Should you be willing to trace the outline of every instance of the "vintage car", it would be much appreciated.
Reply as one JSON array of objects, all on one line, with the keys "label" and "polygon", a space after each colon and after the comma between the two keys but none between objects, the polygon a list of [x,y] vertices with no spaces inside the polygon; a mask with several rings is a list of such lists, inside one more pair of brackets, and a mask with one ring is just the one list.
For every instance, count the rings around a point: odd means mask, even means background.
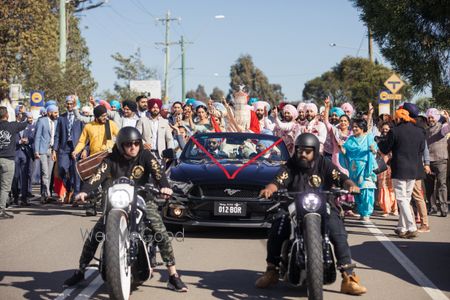
[{"label": "vintage car", "polygon": [[283,141],[276,136],[250,133],[228,133],[198,133],[189,139],[180,156],[168,170],[168,177],[176,194],[181,195],[178,200],[168,202],[163,209],[163,220],[167,224],[232,227],[270,227],[270,214],[266,210],[275,204],[270,200],[263,200],[258,198],[260,191],[268,183],[272,181],[279,170],[288,158],[289,154]]}]

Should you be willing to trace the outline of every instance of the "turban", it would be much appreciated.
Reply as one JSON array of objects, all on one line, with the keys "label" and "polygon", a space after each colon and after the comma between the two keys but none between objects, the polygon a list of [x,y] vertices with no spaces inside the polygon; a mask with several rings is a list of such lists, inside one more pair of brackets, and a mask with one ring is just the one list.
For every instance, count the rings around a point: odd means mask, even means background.
[{"label": "turban", "polygon": [[27,118],[32,117],[33,117],[33,114],[30,112],[26,112],[26,116]]},{"label": "turban", "polygon": [[47,106],[46,112],[48,113],[57,112],[58,112],[58,107],[56,105],[50,104],[52,105]]},{"label": "turban", "polygon": [[341,105],[341,109],[345,112],[345,111],[349,111],[350,112],[350,116],[353,115],[354,109],[352,105],[349,103],[347,102]]},{"label": "turban", "polygon": [[91,115],[92,113],[91,107],[89,106],[83,106],[81,110],[83,113],[88,113],[88,115]]},{"label": "turban", "polygon": [[248,105],[251,105],[257,102],[258,102],[258,98],[250,98],[248,101]]},{"label": "turban", "polygon": [[16,115],[20,113],[20,109],[22,108],[22,105],[18,105],[17,107],[16,105],[15,112]]},{"label": "turban", "polygon": [[321,114],[325,111],[325,107],[323,106],[321,106],[319,110],[320,114]]},{"label": "turban", "polygon": [[171,106],[169,104],[166,104],[162,105],[161,109],[167,110],[171,110],[170,109]]},{"label": "turban", "polygon": [[54,100],[50,100],[46,102],[44,106],[46,108],[51,105],[57,105],[57,102]]},{"label": "turban", "polygon": [[338,107],[334,107],[330,110],[329,115],[331,116],[332,114],[336,114],[339,118],[346,113],[340,108]]},{"label": "turban", "polygon": [[151,110],[154,106],[156,103],[161,111],[162,103],[161,99],[153,98],[152,98],[148,100],[148,109]]},{"label": "turban", "polygon": [[192,105],[195,110],[199,107],[202,106],[205,108],[206,111],[207,107],[205,103],[201,101],[196,100]]},{"label": "turban", "polygon": [[306,103],[302,102],[300,102],[297,107],[298,112],[303,111],[304,111]]},{"label": "turban", "polygon": [[99,105],[94,108],[94,117],[97,118],[101,117],[101,116],[107,112],[107,111],[106,107],[102,105]]},{"label": "turban", "polygon": [[136,112],[137,110],[137,103],[134,101],[129,100],[125,100],[125,102],[124,100],[122,104],[124,108],[125,107],[128,107],[131,111]]},{"label": "turban", "polygon": [[417,106],[415,104],[407,102],[405,102],[402,108],[408,111],[410,116],[413,118],[417,118],[419,114],[419,110]]},{"label": "turban", "polygon": [[256,102],[255,103],[254,101],[253,106],[255,110],[262,109],[263,109],[263,111],[266,106],[263,102],[259,101]]},{"label": "turban", "polygon": [[76,98],[75,99],[75,95],[70,95],[68,96],[67,96],[65,101],[67,102],[65,103],[70,102],[74,102]]},{"label": "turban", "polygon": [[438,122],[440,119],[440,113],[438,109],[434,108],[429,108],[426,112],[426,114],[427,118],[431,116],[433,117],[436,122]]},{"label": "turban", "polygon": [[39,112],[41,115],[46,113],[46,108],[45,107],[41,107]]},{"label": "turban", "polygon": [[104,106],[107,110],[111,110],[112,109],[110,105],[107,101],[103,100],[99,100],[99,105]]},{"label": "turban", "polygon": [[313,103],[307,103],[307,105],[306,103],[304,107],[305,113],[307,110],[311,110],[316,114],[318,113],[318,109],[317,106]]},{"label": "turban", "polygon": [[407,110],[403,109],[398,109],[395,113],[395,119],[398,119],[403,120],[407,122],[411,122],[415,123],[415,120],[409,116],[409,112]]},{"label": "turban", "polygon": [[190,99],[187,99],[185,104],[187,105],[191,105],[192,106],[195,102],[196,100],[192,98],[188,98]]},{"label": "turban", "polygon": [[298,117],[298,113],[296,108],[292,105],[290,104],[286,104],[283,108],[283,112],[289,111],[288,112],[290,113],[294,120]]},{"label": "turban", "polygon": [[111,100],[110,103],[111,107],[115,107],[117,110],[120,109],[121,106],[119,101],[117,100]]}]

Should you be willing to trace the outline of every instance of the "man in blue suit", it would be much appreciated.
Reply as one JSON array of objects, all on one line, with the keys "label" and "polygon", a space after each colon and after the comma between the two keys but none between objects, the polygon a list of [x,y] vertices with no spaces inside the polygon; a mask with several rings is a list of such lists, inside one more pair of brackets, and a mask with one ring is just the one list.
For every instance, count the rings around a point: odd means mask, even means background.
[{"label": "man in blue suit", "polygon": [[53,155],[52,151],[55,139],[54,140],[57,125],[58,111],[58,107],[52,104],[47,107],[47,116],[39,118],[36,124],[35,146],[34,147],[35,158],[40,160],[41,172],[41,203],[46,203],[51,196],[50,187],[51,177],[56,155]]},{"label": "man in blue suit", "polygon": [[[14,177],[11,189],[15,204],[19,205],[18,200],[20,194],[21,205],[26,206],[30,206],[27,200],[27,196],[29,192],[30,166],[33,158],[34,158],[31,146],[34,140],[34,126],[32,123],[32,115],[31,117],[31,125],[29,121],[25,129],[17,134],[16,139],[16,146],[15,169]],[[19,111],[16,115],[16,120],[19,122],[27,122],[27,115]]]},{"label": "man in blue suit", "polygon": [[67,112],[62,114],[58,119],[58,123],[56,128],[55,139],[53,150],[54,155],[57,155],[59,176],[63,181],[67,191],[65,202],[70,203],[73,193],[77,194],[80,190],[80,178],[76,170],[76,161],[71,154],[77,144],[83,129],[83,123],[79,120],[75,118],[74,111],[76,103],[71,95],[66,98],[66,106]]}]

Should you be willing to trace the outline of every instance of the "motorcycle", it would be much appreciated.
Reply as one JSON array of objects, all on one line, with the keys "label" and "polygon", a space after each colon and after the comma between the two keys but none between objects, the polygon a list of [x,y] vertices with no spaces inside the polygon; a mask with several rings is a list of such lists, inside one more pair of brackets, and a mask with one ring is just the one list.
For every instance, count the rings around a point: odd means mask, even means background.
[{"label": "motorcycle", "polygon": [[[329,197],[334,197],[350,193],[348,191],[339,189],[334,189],[330,191],[298,192],[287,192],[287,190],[278,191],[272,197],[279,201],[266,211],[271,212],[278,211],[274,216],[285,214],[290,218],[291,224],[291,234],[289,239],[283,242],[281,254],[280,273],[280,277],[294,286],[306,288],[307,290],[308,299],[318,300],[323,299],[323,285],[335,283],[337,274],[333,250],[328,233],[328,220],[332,209],[329,203]],[[353,265],[346,267],[353,267]]]},{"label": "motorcycle", "polygon": [[156,253],[157,248],[155,240],[149,227],[150,221],[146,216],[146,201],[155,201],[159,206],[166,201],[155,197],[160,194],[159,190],[149,183],[143,187],[135,186],[134,181],[123,176],[115,181],[105,194],[97,191],[89,194],[87,198],[93,199],[106,198],[103,206],[103,210],[105,234],[101,249],[98,268],[103,280],[108,284],[110,299],[128,299],[133,288],[140,285],[152,276],[153,268],[161,264],[156,262]]}]

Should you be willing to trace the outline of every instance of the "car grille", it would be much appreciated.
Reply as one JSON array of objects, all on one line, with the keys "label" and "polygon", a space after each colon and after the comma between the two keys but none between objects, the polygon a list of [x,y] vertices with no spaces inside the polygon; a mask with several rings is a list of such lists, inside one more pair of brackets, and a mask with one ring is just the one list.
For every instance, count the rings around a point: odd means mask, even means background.
[{"label": "car grille", "polygon": [[206,185],[201,185],[194,189],[191,194],[198,197],[202,195],[206,197],[234,198],[253,198],[253,199],[258,197],[260,190],[264,187],[256,186],[228,186]]}]

